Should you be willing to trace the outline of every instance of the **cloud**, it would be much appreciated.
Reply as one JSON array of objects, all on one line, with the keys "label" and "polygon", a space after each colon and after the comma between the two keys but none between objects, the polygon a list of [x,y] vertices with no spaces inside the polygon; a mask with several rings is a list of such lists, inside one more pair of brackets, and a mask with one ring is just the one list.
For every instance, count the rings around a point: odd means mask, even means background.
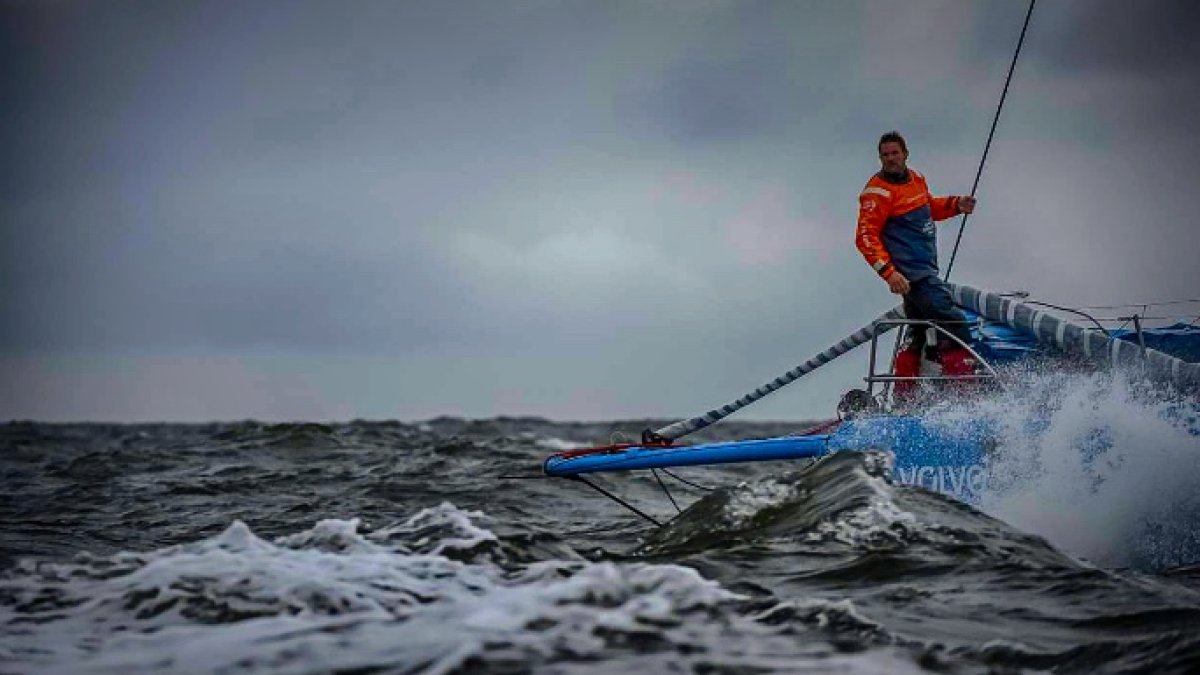
[{"label": "cloud", "polygon": [[829,236],[843,233],[802,217],[789,192],[780,187],[764,189],[749,196],[745,203],[724,226],[728,249],[746,266],[772,266],[796,263],[797,259],[815,253],[824,257],[837,248],[846,246],[847,236]]},{"label": "cloud", "polygon": [[1064,73],[1083,74],[1098,71],[1120,76],[1132,74],[1171,78],[1181,74],[1193,74],[1200,63],[1200,44],[1196,41],[1194,28],[1200,20],[1200,8],[1193,3],[1174,0],[1154,0],[1134,4],[1117,0],[1100,0],[1094,2],[1051,5],[1036,10],[1037,30],[1040,36],[1052,35],[1053,39],[1043,41],[1039,50],[1040,62]]},{"label": "cloud", "polygon": [[790,116],[789,111],[779,104],[780,98],[786,98],[789,81],[786,65],[773,57],[748,57],[739,59],[683,62],[670,69],[648,104],[667,135],[680,143],[728,141],[780,132]]},{"label": "cloud", "polygon": [[253,359],[221,357],[177,357],[110,359],[78,358],[33,359],[0,358],[0,372],[5,372],[4,385],[0,387],[0,409],[14,418],[59,421],[172,421],[195,422],[242,419],[252,416],[269,420],[345,419],[353,416],[353,408],[338,403],[292,364],[280,365]]},{"label": "cloud", "polygon": [[[579,414],[716,405],[822,349],[890,306],[892,299],[852,246],[857,192],[877,166],[874,144],[880,132],[897,127],[909,137],[915,164],[940,193],[969,191],[1026,5],[921,1],[887,13],[870,3],[453,1],[345,6],[316,2],[263,5],[240,3],[5,4],[0,9],[0,74],[10,101],[0,109],[0,141],[9,153],[0,180],[0,352],[25,358],[182,358],[175,373],[216,397],[191,359],[287,358],[290,369],[312,369],[311,398],[287,398],[300,414],[357,409],[390,415],[401,398],[412,415],[526,405],[569,414],[562,401],[578,400]],[[965,235],[954,276],[988,288],[1024,287],[1050,300],[1092,303],[1184,295],[1200,286],[1191,257],[1190,182],[1197,149],[1197,47],[1187,30],[1196,11],[1187,5],[1105,3],[1039,3],[980,187],[981,208]],[[26,365],[16,371],[32,388],[43,375],[56,383],[38,410],[120,411],[68,396],[70,372]],[[153,402],[144,389],[112,383],[78,390],[129,392],[128,415]],[[841,384],[834,377],[802,405],[829,408]],[[398,382],[357,397],[351,391],[374,371]],[[247,395],[245,415],[286,412]],[[214,368],[239,388],[257,388],[230,368]],[[297,390],[286,378],[265,378],[265,389]],[[947,257],[956,226],[947,222],[941,243]]]}]

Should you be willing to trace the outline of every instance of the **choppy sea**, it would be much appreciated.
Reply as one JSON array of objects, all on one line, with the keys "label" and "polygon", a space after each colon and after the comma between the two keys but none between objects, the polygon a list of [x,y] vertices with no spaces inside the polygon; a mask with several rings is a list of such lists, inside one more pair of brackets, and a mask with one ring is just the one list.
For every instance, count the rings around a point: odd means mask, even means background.
[{"label": "choppy sea", "polygon": [[[1200,437],[1194,433],[1194,408],[1143,400],[1124,388],[1085,382],[941,413],[947,416],[993,413],[1013,421],[992,462],[1005,487],[976,507],[893,480],[886,452],[844,453],[813,463],[766,463],[678,469],[667,487],[683,512],[678,514],[654,477],[642,472],[598,476],[596,482],[668,523],[657,528],[580,483],[537,477],[542,458],[558,450],[610,441],[616,431],[632,436],[662,421],[558,422],[535,418],[439,419],[417,422],[142,424],[137,425],[8,423],[0,434],[0,673],[771,673],[1200,672]],[[799,431],[806,423],[727,422],[698,434],[696,440],[766,437]],[[1102,456],[1078,457],[1077,440],[1104,436]]]}]

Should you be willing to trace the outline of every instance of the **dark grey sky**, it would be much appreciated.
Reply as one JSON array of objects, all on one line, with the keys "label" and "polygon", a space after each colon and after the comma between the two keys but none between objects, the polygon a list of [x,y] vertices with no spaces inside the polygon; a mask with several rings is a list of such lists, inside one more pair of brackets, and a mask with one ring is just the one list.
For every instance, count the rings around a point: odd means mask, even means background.
[{"label": "dark grey sky", "polygon": [[[877,164],[873,144],[883,130],[900,128],[935,192],[968,192],[1026,6],[1020,2],[916,2],[882,12],[878,3],[721,1],[145,2],[0,2],[0,140],[6,160],[0,172],[0,417],[139,419],[418,417],[530,413],[572,418],[689,414],[721,404],[796,364],[895,304],[851,244],[857,193]],[[1025,289],[1053,303],[1100,304],[1200,296],[1192,181],[1200,146],[1200,10],[1192,3],[1040,0],[954,273],[956,279],[995,290]],[[848,359],[748,411],[750,417],[822,417],[866,366]],[[943,228],[943,255],[948,255],[957,223]]]}]

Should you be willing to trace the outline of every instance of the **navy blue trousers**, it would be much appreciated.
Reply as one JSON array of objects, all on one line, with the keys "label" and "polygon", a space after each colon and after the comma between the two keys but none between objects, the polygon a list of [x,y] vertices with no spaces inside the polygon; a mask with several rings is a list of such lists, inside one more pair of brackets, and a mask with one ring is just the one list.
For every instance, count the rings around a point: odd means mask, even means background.
[{"label": "navy blue trousers", "polygon": [[[936,276],[930,276],[910,283],[910,292],[903,297],[903,305],[908,319],[922,319],[941,323],[941,327],[953,334],[966,344],[971,344],[972,338],[963,313],[954,305],[949,288],[945,282]],[[924,333],[923,329],[915,331],[918,336]]]}]

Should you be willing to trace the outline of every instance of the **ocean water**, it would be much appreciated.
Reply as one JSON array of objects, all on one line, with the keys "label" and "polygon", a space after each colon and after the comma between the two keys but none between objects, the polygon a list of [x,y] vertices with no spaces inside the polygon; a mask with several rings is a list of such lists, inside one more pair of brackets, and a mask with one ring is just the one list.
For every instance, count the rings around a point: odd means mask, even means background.
[{"label": "ocean water", "polygon": [[[844,453],[813,463],[775,463],[677,469],[692,485],[664,477],[681,515],[646,472],[598,476],[595,481],[669,523],[657,528],[577,482],[537,477],[541,459],[557,450],[608,441],[615,430],[631,435],[657,422],[565,423],[532,418],[319,424],[95,425],[6,424],[0,435],[0,673],[773,673],[1200,672],[1200,581],[1197,504],[1200,438],[1189,432],[1195,411],[1112,383],[1047,381],[1042,392],[1020,392],[937,412],[948,420],[967,414],[995,414],[1006,433],[995,454],[996,491],[977,508],[892,480],[887,453]],[[772,436],[797,431],[805,424],[726,422],[698,435],[697,440]]]}]

